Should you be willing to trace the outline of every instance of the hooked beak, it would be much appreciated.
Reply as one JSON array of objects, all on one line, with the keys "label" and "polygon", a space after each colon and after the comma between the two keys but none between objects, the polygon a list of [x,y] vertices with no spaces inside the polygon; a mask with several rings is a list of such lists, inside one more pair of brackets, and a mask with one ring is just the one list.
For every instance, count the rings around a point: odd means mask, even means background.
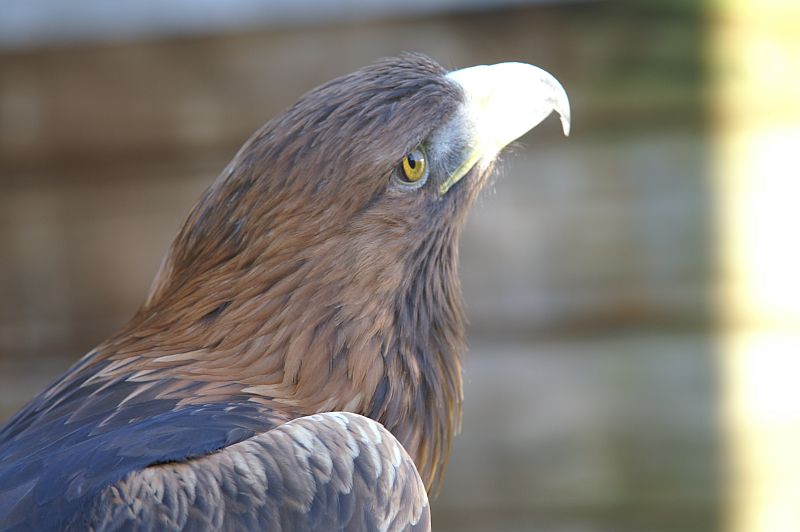
[{"label": "hooked beak", "polygon": [[506,145],[520,137],[544,120],[552,111],[556,111],[560,116],[564,134],[569,136],[570,126],[570,109],[567,95],[563,87],[552,75],[536,66],[523,63],[510,62],[491,65],[480,65],[450,72],[447,77],[461,86],[465,95],[466,119],[470,140],[467,155],[462,164],[439,186],[439,192],[442,196],[480,161],[491,161]]}]

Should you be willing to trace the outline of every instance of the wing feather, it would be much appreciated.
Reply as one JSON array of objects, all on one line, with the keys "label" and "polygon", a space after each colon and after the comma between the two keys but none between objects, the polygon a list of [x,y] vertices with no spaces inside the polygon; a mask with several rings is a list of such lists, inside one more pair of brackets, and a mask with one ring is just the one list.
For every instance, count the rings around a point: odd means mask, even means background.
[{"label": "wing feather", "polygon": [[430,516],[426,490],[412,460],[392,434],[377,422],[359,415],[348,413],[327,413],[299,418],[203,457],[185,461],[156,465],[132,472],[100,493],[90,504],[88,525],[95,530],[138,529],[276,530],[430,530]]}]

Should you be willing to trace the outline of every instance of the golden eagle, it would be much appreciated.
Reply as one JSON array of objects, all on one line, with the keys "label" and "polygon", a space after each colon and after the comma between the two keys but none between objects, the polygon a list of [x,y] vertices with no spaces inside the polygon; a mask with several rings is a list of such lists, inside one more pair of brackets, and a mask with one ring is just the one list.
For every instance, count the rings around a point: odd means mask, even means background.
[{"label": "golden eagle", "polygon": [[254,133],[196,204],[165,257],[144,305],[123,328],[86,355],[0,429],[0,528],[12,530],[95,529],[429,530],[428,494],[441,479],[461,416],[464,331],[457,265],[459,235],[467,213],[489,177],[497,152],[556,110],[567,134],[570,108],[563,88],[551,75],[529,64],[506,63],[447,72],[428,57],[410,54],[381,61],[317,87]]}]

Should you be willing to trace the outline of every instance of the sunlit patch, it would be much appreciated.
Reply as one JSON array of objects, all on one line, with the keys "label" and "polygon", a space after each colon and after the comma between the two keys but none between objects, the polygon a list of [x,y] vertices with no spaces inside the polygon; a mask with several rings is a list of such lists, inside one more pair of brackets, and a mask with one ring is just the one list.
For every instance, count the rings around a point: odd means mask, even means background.
[{"label": "sunlit patch", "polygon": [[719,360],[727,454],[727,528],[734,532],[800,530],[800,374],[800,207],[800,171],[797,164],[800,140],[800,5],[794,0],[768,0],[764,2],[718,1],[715,17],[713,59],[716,75],[714,97],[716,115],[714,177],[718,208],[720,295],[719,306],[723,324]]}]

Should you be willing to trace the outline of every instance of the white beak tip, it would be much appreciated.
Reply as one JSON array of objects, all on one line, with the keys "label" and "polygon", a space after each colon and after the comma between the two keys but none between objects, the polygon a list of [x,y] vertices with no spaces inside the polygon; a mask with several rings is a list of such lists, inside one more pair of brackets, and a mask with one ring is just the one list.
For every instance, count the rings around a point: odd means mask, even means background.
[{"label": "white beak tip", "polygon": [[569,115],[560,115],[560,120],[561,122],[564,135],[568,137],[570,135],[571,127],[571,123]]}]

